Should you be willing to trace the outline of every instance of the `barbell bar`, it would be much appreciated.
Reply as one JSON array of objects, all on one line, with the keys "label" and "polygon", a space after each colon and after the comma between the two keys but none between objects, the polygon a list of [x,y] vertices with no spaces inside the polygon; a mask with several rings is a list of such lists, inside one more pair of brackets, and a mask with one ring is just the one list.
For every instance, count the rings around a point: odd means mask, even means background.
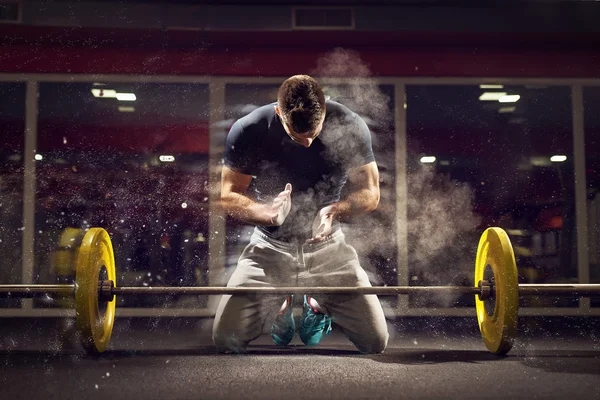
[{"label": "barbell bar", "polygon": [[82,346],[90,353],[100,353],[106,350],[112,334],[116,307],[115,296],[182,295],[276,295],[303,294],[374,295],[391,295],[437,293],[475,295],[476,314],[483,341],[490,352],[500,355],[508,354],[516,337],[519,296],[565,295],[584,297],[600,294],[600,284],[518,284],[518,274],[513,249],[508,236],[504,230],[494,227],[485,230],[480,239],[476,257],[474,287],[466,286],[397,286],[375,287],[127,287],[116,287],[116,273],[113,249],[109,234],[103,228],[89,228],[80,245],[76,250],[76,275],[75,284],[31,284],[0,284],[0,297],[19,298],[33,298],[47,296],[75,296],[77,327]]}]

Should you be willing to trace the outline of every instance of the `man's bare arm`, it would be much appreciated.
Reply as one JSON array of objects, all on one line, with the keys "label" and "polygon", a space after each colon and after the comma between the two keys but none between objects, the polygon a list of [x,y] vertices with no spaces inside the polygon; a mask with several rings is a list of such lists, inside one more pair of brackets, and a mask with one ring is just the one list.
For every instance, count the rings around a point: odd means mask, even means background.
[{"label": "man's bare arm", "polygon": [[349,193],[345,199],[335,203],[334,212],[334,218],[341,221],[346,221],[350,219],[354,216],[366,213],[375,210],[378,205],[380,197],[379,184],[379,175],[376,161],[351,170],[348,172],[348,183],[350,187]]},{"label": "man's bare arm", "polygon": [[376,163],[373,162],[351,170],[348,175],[348,181],[350,185],[350,192],[345,199],[322,208],[314,219],[312,227],[312,237],[306,243],[316,243],[326,239],[332,232],[334,220],[346,221],[355,216],[374,210],[378,205],[380,196],[379,191],[379,176]]},{"label": "man's bare arm", "polygon": [[279,194],[272,204],[264,204],[254,201],[245,194],[253,177],[238,172],[224,166],[222,171],[221,192],[221,205],[226,213],[235,218],[243,222],[250,224],[266,226],[276,226],[281,225],[289,212],[291,185],[286,186],[285,190]]}]

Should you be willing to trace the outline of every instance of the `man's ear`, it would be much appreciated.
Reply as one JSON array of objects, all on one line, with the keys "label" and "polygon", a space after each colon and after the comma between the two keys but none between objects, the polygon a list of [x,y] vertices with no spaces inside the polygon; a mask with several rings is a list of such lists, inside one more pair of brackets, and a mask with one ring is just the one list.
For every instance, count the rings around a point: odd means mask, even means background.
[{"label": "man's ear", "polygon": [[279,109],[277,105],[275,105],[274,108],[276,112],[277,115],[280,116],[281,116],[280,110]]}]

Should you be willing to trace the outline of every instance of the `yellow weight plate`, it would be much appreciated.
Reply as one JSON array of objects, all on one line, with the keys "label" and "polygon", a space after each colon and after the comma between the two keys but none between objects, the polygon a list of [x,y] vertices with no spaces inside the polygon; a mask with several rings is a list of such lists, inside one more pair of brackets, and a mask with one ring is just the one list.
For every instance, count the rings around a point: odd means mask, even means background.
[{"label": "yellow weight plate", "polygon": [[99,281],[108,279],[113,281],[116,286],[116,275],[113,248],[108,234],[103,228],[91,228],[85,235],[82,241],[77,260],[76,273],[76,311],[77,327],[83,347],[90,353],[101,353],[107,348],[112,334],[115,312],[115,300],[105,303],[99,304]]},{"label": "yellow weight plate", "polygon": [[[82,239],[86,231],[82,229],[71,227],[66,227],[60,234],[56,247],[52,255],[52,264],[54,272],[60,283],[73,283],[76,273],[76,269],[77,257]],[[71,296],[67,297],[59,298],[55,299],[56,304],[63,308],[75,308],[75,299]]]},{"label": "yellow weight plate", "polygon": [[511,349],[517,332],[518,304],[518,274],[513,249],[509,238],[505,231],[500,228],[493,227],[487,229],[482,235],[480,239],[477,253],[475,269],[475,286],[477,286],[480,280],[493,278],[495,291],[493,297],[487,300],[480,300],[478,295],[475,296],[477,318],[484,343],[490,352],[500,355],[504,355]]}]

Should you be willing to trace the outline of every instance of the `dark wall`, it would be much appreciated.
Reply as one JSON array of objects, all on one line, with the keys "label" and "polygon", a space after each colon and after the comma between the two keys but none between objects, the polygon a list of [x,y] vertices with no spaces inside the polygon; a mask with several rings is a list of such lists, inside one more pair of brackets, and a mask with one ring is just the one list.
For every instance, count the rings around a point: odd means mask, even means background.
[{"label": "dark wall", "polygon": [[213,32],[94,28],[71,28],[0,25],[0,72],[47,73],[165,74],[184,75],[282,76],[314,70],[319,58],[335,47],[342,47],[358,51],[375,76],[540,77],[600,77],[600,34],[548,33],[497,33],[300,31],[292,32]]}]

